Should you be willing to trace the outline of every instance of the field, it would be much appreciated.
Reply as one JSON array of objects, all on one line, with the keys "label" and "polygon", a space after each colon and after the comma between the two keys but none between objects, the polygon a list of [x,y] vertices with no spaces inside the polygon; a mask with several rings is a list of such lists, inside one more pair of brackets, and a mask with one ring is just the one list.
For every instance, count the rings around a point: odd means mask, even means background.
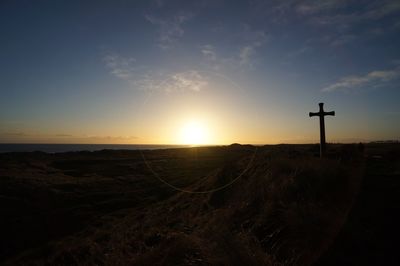
[{"label": "field", "polygon": [[398,261],[397,248],[400,202],[400,144],[330,145],[326,158],[318,158],[319,145],[275,145],[258,147],[234,144],[230,146],[138,151],[115,151],[81,152],[50,154],[40,152],[0,154],[0,204],[1,208],[0,233],[0,264],[11,265],[244,265],[374,265],[380,264],[395,265]]}]

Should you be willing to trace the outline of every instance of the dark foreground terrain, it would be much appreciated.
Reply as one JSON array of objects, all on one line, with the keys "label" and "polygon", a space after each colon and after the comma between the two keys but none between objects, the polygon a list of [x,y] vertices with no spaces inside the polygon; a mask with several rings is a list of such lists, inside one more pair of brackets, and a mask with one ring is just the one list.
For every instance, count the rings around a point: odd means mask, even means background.
[{"label": "dark foreground terrain", "polygon": [[109,151],[48,154],[39,152],[0,154],[0,264],[12,265],[235,265],[395,265],[399,262],[397,249],[399,237],[400,189],[400,146],[396,144],[369,144],[364,147],[356,145],[331,145],[327,158],[319,159],[317,145],[283,145],[259,147],[235,145],[224,147],[210,147],[145,151]]}]

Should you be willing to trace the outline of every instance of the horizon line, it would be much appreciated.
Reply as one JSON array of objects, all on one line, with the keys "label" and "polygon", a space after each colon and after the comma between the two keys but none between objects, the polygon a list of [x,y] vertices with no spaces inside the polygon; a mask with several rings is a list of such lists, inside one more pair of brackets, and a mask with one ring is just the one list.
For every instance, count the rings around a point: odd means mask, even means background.
[{"label": "horizon line", "polygon": [[[152,146],[178,146],[193,147],[216,146],[227,146],[235,144],[242,145],[251,145],[255,146],[272,145],[294,145],[321,144],[318,142],[302,142],[294,143],[290,142],[270,143],[247,143],[233,142],[229,144],[179,144],[173,143],[167,144],[143,143],[145,144],[133,143],[47,143],[43,142],[43,143],[13,142],[0,142],[0,145],[111,145],[134,145],[147,146],[145,145]],[[336,142],[338,141],[326,142],[329,144],[343,144],[366,143],[396,143],[400,142],[400,140],[396,139],[388,139],[386,140],[363,140],[348,142]]]}]

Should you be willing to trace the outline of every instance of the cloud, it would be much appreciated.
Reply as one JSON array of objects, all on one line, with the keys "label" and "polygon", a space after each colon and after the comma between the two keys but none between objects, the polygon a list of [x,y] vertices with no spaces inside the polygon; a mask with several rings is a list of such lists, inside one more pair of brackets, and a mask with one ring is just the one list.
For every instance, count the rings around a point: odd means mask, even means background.
[{"label": "cloud", "polygon": [[240,27],[239,31],[231,35],[227,34],[228,38],[232,38],[232,43],[236,44],[234,48],[234,52],[227,56],[222,57],[218,54],[215,46],[208,44],[201,46],[200,49],[202,55],[209,65],[207,66],[219,71],[223,68],[229,69],[236,68],[243,68],[241,69],[252,68],[256,64],[257,60],[256,56],[257,54],[257,50],[261,47],[266,43],[268,39],[267,35],[264,31],[260,30],[256,30],[252,29],[249,25],[245,24]]},{"label": "cloud", "polygon": [[290,19],[293,17],[293,7],[297,0],[284,0],[286,1],[278,0],[272,0],[268,1],[262,0],[251,0],[250,3],[251,13],[253,17],[262,18],[267,20],[270,22],[278,24],[286,23]]},{"label": "cloud", "polygon": [[125,80],[130,80],[132,77],[135,70],[133,63],[136,62],[136,59],[131,57],[126,58],[120,56],[116,54],[109,54],[104,57],[103,60],[108,68],[110,69],[110,73],[112,74],[116,77]]},{"label": "cloud", "polygon": [[321,0],[319,1],[303,1],[296,6],[295,7],[296,12],[301,14],[304,15],[309,15],[321,12],[336,10],[346,5],[349,1],[347,0]]},{"label": "cloud", "polygon": [[[197,71],[191,70],[179,73],[166,74],[165,72],[147,69],[144,67],[137,67],[132,64],[137,61],[131,57],[125,57],[115,54],[110,54],[103,57],[106,68],[110,69],[110,73],[117,78],[126,81],[133,88],[139,90],[155,92],[164,92],[168,93],[192,91],[197,92],[201,91],[208,83],[206,78]],[[209,53],[212,58],[212,46],[204,46],[204,53]]]},{"label": "cloud", "polygon": [[241,48],[239,54],[239,64],[243,66],[244,65],[252,65],[252,58],[255,53],[255,50],[253,46],[252,45],[248,45]]},{"label": "cloud", "polygon": [[[325,44],[333,48],[349,44],[364,38],[373,38],[386,32],[399,29],[399,26],[396,27],[400,11],[400,1],[396,0],[375,0],[363,1],[349,0],[287,0],[283,1],[277,0],[266,1],[258,0],[253,0],[252,11],[253,16],[261,20],[266,20],[270,23],[274,23],[280,25],[297,23],[304,24],[308,27],[312,27],[318,30],[323,29],[332,41]],[[383,20],[388,18],[392,19],[391,26],[381,26],[388,24]],[[322,37],[320,42],[325,42]]]},{"label": "cloud", "polygon": [[387,83],[400,77],[400,68],[398,67],[391,70],[378,70],[370,72],[363,76],[351,76],[345,77],[339,80],[339,81],[324,88],[320,91],[327,92],[331,92],[339,90],[343,90],[346,91],[363,86],[369,87],[372,86],[379,86],[383,84]]},{"label": "cloud", "polygon": [[205,58],[212,61],[216,61],[217,59],[216,53],[214,47],[211,45],[205,45],[201,47],[201,52]]},{"label": "cloud", "polygon": [[239,63],[242,67],[243,66],[253,67],[255,63],[255,59],[256,51],[259,47],[263,46],[267,40],[267,37],[265,32],[260,30],[255,30],[251,29],[248,25],[244,25],[243,29],[240,35],[243,39],[245,43],[245,45],[244,45],[240,48],[238,57],[239,59]]},{"label": "cloud", "polygon": [[226,64],[225,59],[221,58],[218,54],[216,49],[213,45],[209,44],[205,44],[207,45],[200,46],[200,50],[201,54],[202,55],[205,62],[205,67],[210,68],[216,71],[218,71],[222,69],[220,68]]},{"label": "cloud", "polygon": [[165,4],[163,0],[155,0],[154,2],[156,6],[156,7],[160,8],[164,6]]},{"label": "cloud", "polygon": [[[353,25],[362,23],[363,22],[378,20],[388,16],[400,12],[400,1],[387,0],[385,1],[374,1],[366,5],[362,8],[352,9],[352,5],[356,7],[359,4],[356,2],[352,3],[350,0],[350,2],[336,1],[341,3],[335,6],[337,7],[348,7],[339,10],[335,10],[338,12],[333,12],[333,10],[328,10],[331,12],[315,12],[315,16],[311,17],[310,21],[316,25],[325,26],[333,26],[338,27],[338,26],[342,29],[351,29]],[[313,5],[318,5],[316,1]]]},{"label": "cloud", "polygon": [[108,136],[100,135],[85,135],[81,136],[74,136],[77,138],[85,139],[100,140],[105,141],[103,140],[112,141],[126,141],[138,139],[138,137],[134,136],[127,135],[125,136],[114,136],[106,135]]},{"label": "cloud", "polygon": [[159,41],[158,45],[163,49],[168,49],[176,45],[178,41],[184,34],[184,30],[182,26],[185,22],[189,20],[193,15],[190,13],[181,13],[170,18],[162,18],[152,15],[145,15],[146,20],[152,24],[158,27]]},{"label": "cloud", "polygon": [[4,134],[2,135],[9,136],[14,136],[23,137],[28,136],[28,134],[24,132],[5,132],[1,134]]},{"label": "cloud", "polygon": [[376,6],[377,7],[373,6],[363,14],[363,18],[368,19],[379,19],[386,16],[396,13],[400,11],[400,2],[396,0],[387,0],[385,1],[379,1],[379,4]]},{"label": "cloud", "polygon": [[171,94],[172,93],[199,92],[205,88],[208,84],[207,78],[202,75],[196,70],[189,70],[189,71],[177,73],[168,74],[160,72],[149,71],[146,73],[136,77],[134,80],[130,80],[130,84],[137,89],[145,91],[158,92]]},{"label": "cloud", "polygon": [[356,40],[357,36],[358,35],[352,34],[342,34],[344,35],[339,35],[330,42],[330,45],[334,47],[342,46],[355,40]]},{"label": "cloud", "polygon": [[0,136],[5,140],[2,141],[9,142],[18,142],[37,143],[35,142],[44,143],[60,143],[60,141],[64,142],[73,143],[108,143],[128,141],[133,141],[139,138],[138,137],[129,135],[123,136],[115,136],[93,135],[86,135],[84,134],[76,135],[59,133],[61,134],[51,134],[39,132],[0,132]]},{"label": "cloud", "polygon": [[194,70],[185,72],[174,74],[159,86],[167,93],[178,92],[186,92],[188,91],[197,92],[201,91],[204,87],[208,85],[207,79],[198,72]]},{"label": "cloud", "polygon": [[73,135],[69,134],[57,134],[54,136],[59,137],[73,137]]},{"label": "cloud", "polygon": [[397,0],[374,0],[366,1],[348,0],[284,0],[286,1],[276,0],[265,1],[263,0],[253,0],[253,10],[252,14],[256,14],[264,17],[270,21],[280,24],[291,22],[293,18],[297,17],[304,21],[312,22],[316,25],[331,25],[336,27],[339,25],[347,25],[359,22],[365,20],[377,20],[400,12],[400,2]]},{"label": "cloud", "polygon": [[251,28],[251,26],[247,24],[243,24],[238,34],[242,41],[250,44],[254,46],[258,47],[264,44],[267,40],[268,39],[266,34],[264,30],[258,30]]},{"label": "cloud", "polygon": [[157,76],[154,71],[143,71],[147,68],[143,66],[136,66],[137,60],[132,57],[126,57],[113,53],[103,56],[103,61],[106,67],[110,70],[110,74],[117,78],[128,82],[130,86],[138,90],[145,90],[149,91],[154,89],[154,88],[158,83],[155,78]]},{"label": "cloud", "polygon": [[[349,21],[357,21],[367,19],[376,20],[400,11],[400,2],[396,0],[387,0],[371,1],[361,6],[358,1],[340,0],[325,0],[317,1],[309,0],[307,1],[303,1],[299,3],[293,2],[296,13],[306,16],[315,15],[321,15],[326,18],[330,18],[333,20],[327,20],[325,21],[336,22],[339,18]],[[351,7],[357,7],[356,9]]]}]

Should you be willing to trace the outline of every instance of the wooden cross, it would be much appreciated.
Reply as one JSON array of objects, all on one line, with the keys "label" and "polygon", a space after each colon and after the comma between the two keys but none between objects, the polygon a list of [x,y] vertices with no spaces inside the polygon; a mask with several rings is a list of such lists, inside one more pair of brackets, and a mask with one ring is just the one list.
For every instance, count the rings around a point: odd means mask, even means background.
[{"label": "wooden cross", "polygon": [[324,116],[328,115],[333,116],[335,116],[335,112],[333,111],[329,112],[325,112],[323,108],[324,103],[319,103],[319,112],[315,113],[314,112],[310,112],[309,115],[311,117],[315,116],[319,116],[320,120],[320,157],[323,157],[326,148],[325,135],[325,129]]}]

